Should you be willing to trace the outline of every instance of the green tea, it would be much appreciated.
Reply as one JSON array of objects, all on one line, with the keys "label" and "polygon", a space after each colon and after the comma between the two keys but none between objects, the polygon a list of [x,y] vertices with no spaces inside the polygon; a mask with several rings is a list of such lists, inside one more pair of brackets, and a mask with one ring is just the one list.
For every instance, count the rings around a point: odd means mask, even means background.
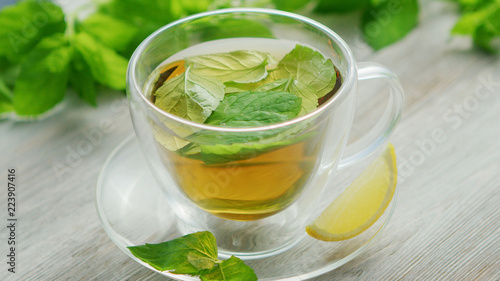
[{"label": "green tea", "polygon": [[[220,42],[216,42],[210,46],[206,43],[181,56],[174,56],[159,67],[150,86],[151,100],[160,109],[195,122],[224,127],[259,127],[280,123],[311,112],[335,94],[341,83],[340,74],[331,61],[315,50],[286,41],[270,39],[227,39],[222,41],[235,43],[232,50],[225,52],[209,52]],[[290,126],[289,128],[240,133],[224,133],[200,130],[187,135],[184,131],[178,135],[166,133],[160,129],[154,131],[162,161],[183,193],[200,208],[217,216],[234,220],[255,220],[275,214],[290,205],[300,194],[314,173],[320,150],[319,141],[322,131],[310,132],[303,126]],[[260,46],[249,51],[248,46]],[[177,128],[168,128],[174,133]],[[247,40],[254,40],[253,45]]]}]

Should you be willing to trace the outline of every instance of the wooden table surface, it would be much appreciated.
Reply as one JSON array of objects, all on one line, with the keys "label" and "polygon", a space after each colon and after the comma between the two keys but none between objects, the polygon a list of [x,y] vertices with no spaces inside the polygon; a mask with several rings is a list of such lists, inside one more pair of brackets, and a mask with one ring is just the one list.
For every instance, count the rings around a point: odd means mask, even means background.
[{"label": "wooden table surface", "polygon": [[[423,5],[420,25],[402,41],[378,52],[371,51],[359,38],[359,32],[351,26],[348,17],[316,17],[337,31],[351,45],[357,61],[374,61],[385,65],[398,75],[406,91],[406,106],[400,125],[390,141],[395,145],[399,164],[398,202],[393,216],[382,236],[357,258],[341,267],[312,280],[500,280],[500,59],[470,48],[470,40],[463,38],[450,38],[449,31],[458,17],[453,6],[432,1]],[[0,211],[3,224],[7,225],[7,168],[15,168],[17,180],[16,238],[17,244],[17,262],[15,275],[7,272],[6,258],[8,229],[2,225],[0,240],[2,252],[0,280],[166,280],[163,276],[140,265],[122,253],[106,235],[98,219],[94,202],[97,177],[107,157],[120,142],[133,133],[126,99],[122,93],[106,93],[101,96],[98,108],[85,107],[71,94],[59,112],[43,120],[31,122],[0,121],[1,174]],[[83,150],[82,141],[88,143],[96,131],[103,137]],[[364,120],[360,118],[357,125],[362,127]]]}]

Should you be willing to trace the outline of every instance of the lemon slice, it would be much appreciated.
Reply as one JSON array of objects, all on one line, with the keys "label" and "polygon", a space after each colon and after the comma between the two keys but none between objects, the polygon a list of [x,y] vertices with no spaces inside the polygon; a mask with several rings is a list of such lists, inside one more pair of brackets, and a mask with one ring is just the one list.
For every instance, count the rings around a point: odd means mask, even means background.
[{"label": "lemon slice", "polygon": [[323,212],[314,222],[306,227],[306,232],[311,236],[317,239],[325,241],[339,241],[351,238],[360,234],[371,226],[383,213],[393,198],[397,181],[397,173],[396,158],[393,145],[390,143],[380,156],[376,159],[347,187],[345,191],[336,198]]}]

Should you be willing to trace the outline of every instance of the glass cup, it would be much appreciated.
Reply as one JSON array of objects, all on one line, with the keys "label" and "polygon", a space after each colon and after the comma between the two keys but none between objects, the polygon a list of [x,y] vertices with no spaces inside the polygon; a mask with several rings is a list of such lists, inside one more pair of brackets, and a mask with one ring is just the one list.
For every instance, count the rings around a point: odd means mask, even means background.
[{"label": "glass cup", "polygon": [[[333,201],[334,198],[321,198],[326,188],[336,188],[327,184],[340,170],[360,161],[373,153],[386,142],[399,120],[404,102],[403,90],[396,76],[385,67],[372,63],[356,63],[348,46],[338,35],[323,25],[305,17],[290,13],[269,9],[239,8],[213,11],[199,14],[176,21],[160,29],[151,35],[140,45],[131,58],[127,78],[127,90],[134,127],[140,146],[154,176],[178,218],[178,228],[184,233],[209,230],[215,235],[221,256],[234,255],[248,259],[270,256],[285,251],[297,243],[305,234],[305,226],[312,221],[311,214],[315,213],[319,200]],[[281,123],[258,127],[232,128],[195,123],[163,111],[154,105],[151,99],[151,84],[160,76],[156,68],[173,55],[190,47],[216,40],[250,40],[247,38],[291,41],[316,49],[333,62],[340,74],[342,82],[337,92],[313,112]],[[353,121],[359,80],[384,79],[390,86],[389,100],[385,112],[373,127],[354,143],[346,148]],[[192,153],[180,153],[180,149],[189,145],[194,148]],[[217,32],[217,27],[229,25],[237,27]]]}]

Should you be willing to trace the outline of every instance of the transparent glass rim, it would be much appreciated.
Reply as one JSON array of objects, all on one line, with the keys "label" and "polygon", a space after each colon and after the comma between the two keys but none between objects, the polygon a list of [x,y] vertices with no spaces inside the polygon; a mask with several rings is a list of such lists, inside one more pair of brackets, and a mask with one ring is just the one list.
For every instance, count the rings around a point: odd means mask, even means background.
[{"label": "transparent glass rim", "polygon": [[[131,57],[127,72],[127,82],[134,91],[129,90],[130,94],[139,93],[141,99],[153,110],[157,113],[167,118],[185,125],[204,130],[224,132],[251,132],[271,130],[290,126],[319,115],[325,111],[330,109],[341,100],[344,96],[348,94],[354,83],[356,70],[352,52],[344,40],[337,34],[329,28],[318,22],[307,17],[292,13],[278,10],[262,8],[228,8],[200,13],[180,19],[162,27],[150,35],[140,44]],[[151,43],[164,32],[173,27],[196,19],[215,15],[230,14],[233,13],[242,13],[280,16],[290,18],[306,24],[313,27],[322,32],[330,39],[335,42],[345,58],[347,66],[347,74],[336,94],[325,103],[312,112],[283,122],[264,126],[243,128],[214,126],[194,122],[161,110],[150,101],[143,92],[143,87],[137,83],[136,76],[137,65],[140,57]]]}]

